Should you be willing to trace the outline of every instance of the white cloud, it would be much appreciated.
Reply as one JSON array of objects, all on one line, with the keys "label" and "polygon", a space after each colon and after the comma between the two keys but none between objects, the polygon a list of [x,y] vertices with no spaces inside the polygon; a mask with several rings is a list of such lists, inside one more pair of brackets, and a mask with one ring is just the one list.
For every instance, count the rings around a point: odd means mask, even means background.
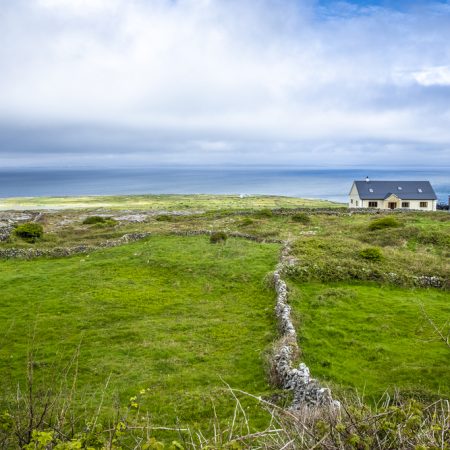
[{"label": "white cloud", "polygon": [[425,68],[419,71],[413,73],[413,78],[420,84],[424,86],[431,86],[435,85],[446,86],[450,86],[450,66],[439,66],[437,67],[433,67]]},{"label": "white cloud", "polygon": [[68,14],[81,15],[85,16],[88,15],[114,11],[120,2],[117,0],[37,0],[37,6],[41,8],[54,10],[60,13]]},{"label": "white cloud", "polygon": [[[107,130],[119,127],[128,138],[130,147],[136,145],[133,134],[147,131],[148,136],[171,135],[185,144],[186,151],[192,151],[192,142],[198,142],[201,152],[237,152],[234,141],[239,141],[241,150],[247,142],[264,141],[268,152],[277,153],[277,142],[316,142],[319,149],[321,141],[340,143],[356,141],[414,142],[445,145],[450,143],[450,90],[445,90],[450,84],[450,17],[445,8],[429,7],[402,13],[381,8],[354,9],[342,2],[338,14],[322,8],[320,17],[312,0],[251,0],[244,2],[236,0],[18,0],[6,6],[0,19],[0,124],[60,127],[70,125],[105,130],[103,139],[108,143]],[[435,86],[442,87],[439,97],[426,89]],[[299,155],[305,155],[304,146],[296,145]]]}]

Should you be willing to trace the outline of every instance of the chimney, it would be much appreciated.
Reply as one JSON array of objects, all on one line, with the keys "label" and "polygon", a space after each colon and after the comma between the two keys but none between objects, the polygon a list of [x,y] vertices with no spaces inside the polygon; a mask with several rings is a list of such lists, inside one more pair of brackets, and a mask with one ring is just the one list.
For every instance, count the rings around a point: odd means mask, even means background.
[{"label": "chimney", "polygon": [[365,181],[368,182],[370,181],[369,177],[367,175]]}]

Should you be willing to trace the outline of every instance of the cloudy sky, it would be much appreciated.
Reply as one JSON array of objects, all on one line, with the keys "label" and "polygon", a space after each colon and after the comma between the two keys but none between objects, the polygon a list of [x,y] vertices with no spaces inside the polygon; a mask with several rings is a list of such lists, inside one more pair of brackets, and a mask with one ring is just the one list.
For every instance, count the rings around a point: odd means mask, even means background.
[{"label": "cloudy sky", "polygon": [[0,0],[0,167],[50,166],[75,167],[191,164],[196,165],[280,165],[302,167],[349,167],[373,165],[380,167],[450,167],[450,1],[213,0]]}]

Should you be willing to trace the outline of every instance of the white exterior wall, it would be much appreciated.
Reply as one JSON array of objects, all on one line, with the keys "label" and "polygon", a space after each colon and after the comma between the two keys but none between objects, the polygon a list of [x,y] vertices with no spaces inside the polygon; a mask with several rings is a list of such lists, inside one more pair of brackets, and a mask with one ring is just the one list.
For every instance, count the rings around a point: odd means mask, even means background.
[{"label": "white exterior wall", "polygon": [[[401,209],[401,205],[403,201],[409,202],[409,208],[404,208],[406,209],[426,211],[436,211],[437,201],[435,200],[403,200],[398,197],[385,199],[376,200],[370,200],[371,201],[377,201],[378,205],[375,209],[389,209],[389,202],[393,201],[397,201],[397,209]],[[353,183],[351,190],[349,194],[349,208],[368,208],[369,200],[365,200],[361,200],[356,187],[355,183]],[[426,207],[420,207],[420,203],[424,201],[428,203]]]},{"label": "white exterior wall", "polygon": [[357,191],[355,183],[353,183],[349,196],[349,208],[358,208],[363,207],[362,202]]},{"label": "white exterior wall", "polygon": [[[428,211],[436,211],[436,207],[437,201],[435,200],[404,200],[407,201],[411,204],[410,205],[409,209],[419,210]],[[420,207],[420,202],[422,202],[424,201],[428,202],[428,206],[425,208]]]}]

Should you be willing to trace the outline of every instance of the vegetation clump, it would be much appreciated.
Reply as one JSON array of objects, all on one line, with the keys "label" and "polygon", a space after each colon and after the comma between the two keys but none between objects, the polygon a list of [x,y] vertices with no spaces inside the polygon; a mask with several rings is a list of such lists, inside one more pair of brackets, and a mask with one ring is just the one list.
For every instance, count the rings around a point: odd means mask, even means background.
[{"label": "vegetation clump", "polygon": [[388,228],[396,228],[401,226],[401,224],[396,218],[392,217],[382,217],[384,218],[377,219],[373,221],[369,224],[369,230],[373,231]]},{"label": "vegetation clump", "polygon": [[157,216],[156,216],[155,220],[157,221],[164,222],[171,222],[173,220],[173,216],[166,214],[162,214]]},{"label": "vegetation clump", "polygon": [[42,237],[44,232],[43,228],[41,224],[31,222],[27,222],[17,226],[15,229],[15,235],[29,242],[34,242]]},{"label": "vegetation clump", "polygon": [[81,222],[85,225],[112,225],[116,224],[116,222],[113,218],[109,217],[99,216],[90,216],[85,219]]},{"label": "vegetation clump", "polygon": [[306,225],[311,223],[311,219],[309,215],[305,213],[297,213],[292,216],[291,220],[294,222],[300,223]]},{"label": "vegetation clump", "polygon": [[245,217],[240,223],[239,225],[243,227],[249,226],[253,224],[254,222],[251,218],[247,217]]},{"label": "vegetation clump", "polygon": [[383,258],[383,254],[381,250],[377,247],[369,247],[364,249],[359,252],[359,256],[367,260],[372,261],[381,261]]},{"label": "vegetation clump", "polygon": [[225,243],[228,237],[226,233],[224,232],[213,232],[210,237],[210,242],[215,244],[218,243]]},{"label": "vegetation clump", "polygon": [[257,217],[264,218],[269,218],[273,216],[273,211],[267,208],[265,208],[256,212],[255,216]]}]

